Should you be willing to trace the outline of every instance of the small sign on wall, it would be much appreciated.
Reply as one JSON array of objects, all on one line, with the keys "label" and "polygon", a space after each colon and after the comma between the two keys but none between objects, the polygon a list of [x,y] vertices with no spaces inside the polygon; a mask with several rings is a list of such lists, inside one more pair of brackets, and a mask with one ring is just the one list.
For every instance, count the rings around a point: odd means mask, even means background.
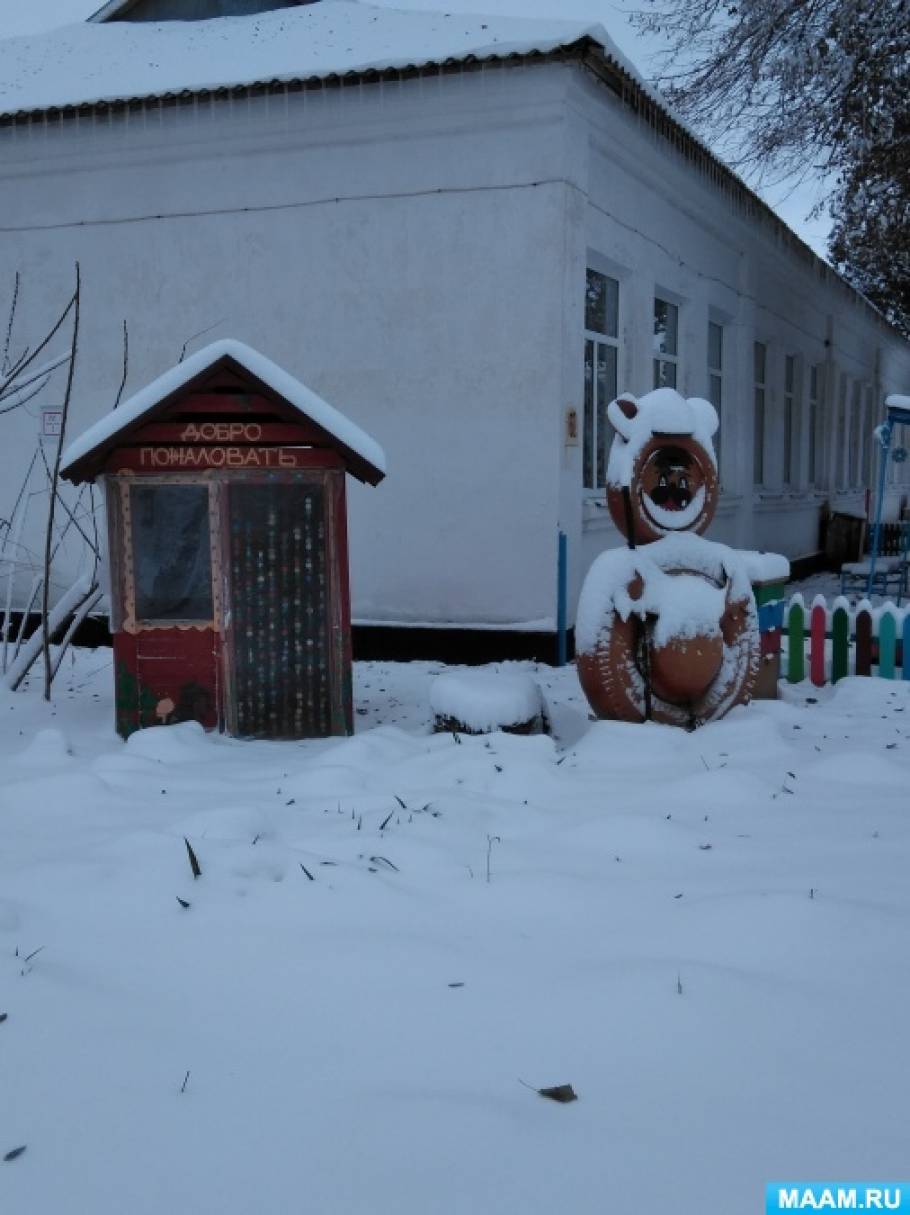
[{"label": "small sign on wall", "polygon": [[576,409],[570,406],[566,408],[565,417],[565,436],[564,440],[567,447],[577,447],[579,444],[578,421],[578,414]]},{"label": "small sign on wall", "polygon": [[40,434],[42,441],[59,438],[62,432],[63,420],[63,410],[59,407],[46,407],[41,410]]}]

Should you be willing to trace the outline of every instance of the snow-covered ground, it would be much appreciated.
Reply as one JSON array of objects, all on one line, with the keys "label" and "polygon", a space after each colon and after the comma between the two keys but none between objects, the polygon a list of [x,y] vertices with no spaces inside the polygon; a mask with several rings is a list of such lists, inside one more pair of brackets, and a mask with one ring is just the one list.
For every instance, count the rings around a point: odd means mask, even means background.
[{"label": "snow-covered ground", "polygon": [[[557,737],[429,735],[429,688],[438,664],[363,664],[356,669],[357,736],[307,744],[238,743],[186,725],[142,732],[123,744],[113,733],[109,655],[82,650],[68,664],[51,707],[32,689],[0,699],[0,1025],[0,1210],[6,1215],[242,1215],[303,1211],[326,1215],[511,1213],[754,1215],[768,1179],[906,1175],[907,1006],[910,1001],[910,684],[848,679],[835,690],[788,689],[789,702],[756,704],[692,735],[669,728],[590,722],[573,670],[535,669]],[[531,1090],[569,1082],[580,1100],[559,1106]],[[194,881],[183,837],[191,842],[203,874]]]},{"label": "snow-covered ground", "polygon": [[[805,578],[787,583],[785,598],[788,602],[792,594],[801,593],[807,606],[811,605],[816,596],[821,595],[826,599],[830,607],[836,597],[841,595],[839,573],[831,571],[820,571]],[[861,600],[868,598],[873,607],[880,607],[887,601],[897,604],[897,591],[892,587],[886,597],[876,593],[867,597],[864,584],[854,583],[846,587],[846,597],[853,607],[857,606]],[[902,606],[907,607],[908,595],[903,595]]]}]

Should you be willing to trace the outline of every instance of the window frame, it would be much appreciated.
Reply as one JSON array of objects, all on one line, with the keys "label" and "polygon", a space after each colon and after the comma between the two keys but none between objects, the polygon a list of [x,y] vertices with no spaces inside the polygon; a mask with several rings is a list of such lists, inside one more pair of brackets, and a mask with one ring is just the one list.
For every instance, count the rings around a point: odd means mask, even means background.
[{"label": "window frame", "polygon": [[824,414],[824,392],[826,364],[822,360],[809,365],[809,380],[807,406],[807,485],[817,490],[823,489],[825,475],[823,455],[824,449],[821,440],[821,427]]},{"label": "window frame", "polygon": [[[220,617],[221,607],[218,548],[219,510],[219,484],[212,476],[172,475],[174,476],[141,474],[118,474],[116,478],[118,493],[112,500],[118,517],[112,534],[121,536],[115,563],[120,590],[112,599],[120,601],[120,610],[112,603],[112,630],[133,633],[156,630],[189,629],[205,630],[215,628]],[[162,618],[138,617],[134,562],[135,542],[132,514],[132,488],[167,485],[207,489],[208,503],[210,563],[212,583],[212,611],[210,617]]]},{"label": "window frame", "polygon": [[782,484],[785,489],[792,490],[798,488],[801,482],[800,472],[801,436],[799,422],[800,417],[802,360],[798,354],[786,354],[784,358],[783,375],[782,441],[781,460]]},{"label": "window frame", "polygon": [[[602,427],[608,434],[609,426],[606,417],[606,407],[617,395],[621,373],[622,339],[622,279],[615,271],[598,264],[599,259],[589,256],[586,263],[585,282],[585,306],[583,320],[583,393],[581,416],[581,479],[583,495],[592,498],[602,498],[606,488],[606,474],[609,457],[609,445],[605,440],[603,451],[603,483],[599,484],[598,469],[599,439],[608,435],[601,436],[598,418],[602,419]],[[588,328],[587,292],[590,274],[595,274],[615,285],[615,333],[609,333],[609,306],[605,310],[605,331]],[[614,350],[615,385],[611,394],[608,384],[605,389],[606,400],[601,401],[598,389],[599,347]],[[586,475],[590,460],[590,485]],[[590,386],[588,380],[590,351]]]},{"label": "window frame", "polygon": [[[680,323],[682,307],[678,301],[670,298],[670,293],[663,292],[661,288],[655,288],[652,304],[652,374],[653,388],[670,387],[679,392],[681,376],[680,340]],[[658,304],[664,305],[668,310],[672,309],[675,315],[674,336],[674,351],[668,351],[657,345],[658,332]],[[663,383],[662,370],[664,366],[673,368],[673,384]]]},{"label": "window frame", "polygon": [[[760,490],[766,488],[767,463],[765,450],[768,424],[768,367],[769,343],[754,338],[752,346],[752,397],[753,429],[753,489]],[[762,352],[761,379],[758,375],[758,352],[760,348]],[[759,412],[759,401],[762,407]]]}]

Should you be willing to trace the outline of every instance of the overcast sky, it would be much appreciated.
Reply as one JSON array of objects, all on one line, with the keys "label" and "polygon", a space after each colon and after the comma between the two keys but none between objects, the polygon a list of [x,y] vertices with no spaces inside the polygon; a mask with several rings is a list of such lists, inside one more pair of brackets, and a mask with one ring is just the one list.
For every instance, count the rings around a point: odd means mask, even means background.
[{"label": "overcast sky", "polygon": [[[627,11],[644,6],[646,0],[371,0],[382,6],[453,12],[482,12],[512,16],[578,18],[602,23],[622,52],[636,65],[643,76],[649,77],[654,71],[654,57],[660,45],[654,38],[644,39],[629,24]],[[29,34],[70,22],[83,20],[101,5],[102,0],[0,0],[0,37]],[[761,186],[760,192],[785,220],[821,255],[825,255],[825,242],[830,223],[826,216],[810,221],[806,217],[817,199],[818,189],[808,183],[794,188],[790,182],[775,186]]]}]

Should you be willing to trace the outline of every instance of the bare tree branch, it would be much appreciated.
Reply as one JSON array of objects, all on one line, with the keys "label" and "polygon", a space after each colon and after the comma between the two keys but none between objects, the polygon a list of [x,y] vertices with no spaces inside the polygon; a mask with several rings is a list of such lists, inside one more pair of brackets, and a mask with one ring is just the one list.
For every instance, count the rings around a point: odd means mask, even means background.
[{"label": "bare tree branch", "polygon": [[57,444],[51,481],[45,549],[44,582],[42,597],[42,620],[45,679],[44,696],[46,702],[50,700],[53,673],[50,652],[49,605],[50,566],[57,488],[63,443],[72,392],[78,346],[80,314],[81,272],[78,260],[75,267],[76,281],[72,302],[73,311],[73,325],[71,345],[71,354],[63,403],[60,432]]}]

